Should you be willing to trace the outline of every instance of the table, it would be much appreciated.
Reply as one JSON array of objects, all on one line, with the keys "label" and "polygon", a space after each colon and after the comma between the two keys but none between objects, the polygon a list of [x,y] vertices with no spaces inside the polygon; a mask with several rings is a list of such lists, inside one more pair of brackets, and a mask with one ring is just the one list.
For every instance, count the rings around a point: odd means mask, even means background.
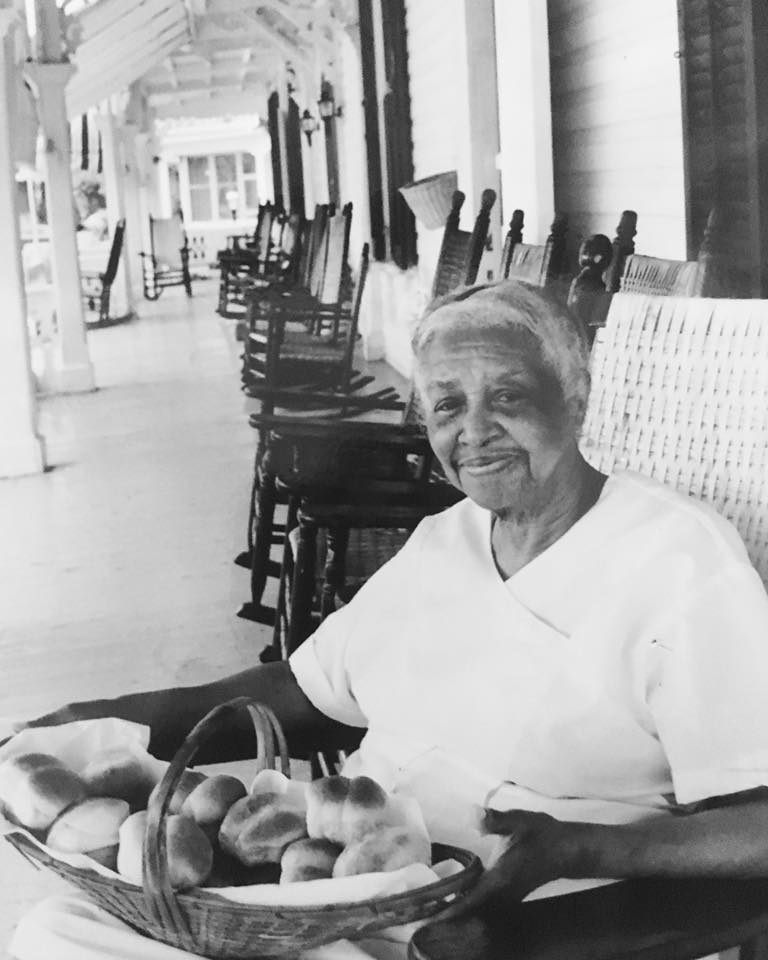
[{"label": "table", "polygon": [[768,956],[768,879],[752,880],[628,881],[564,896],[532,901],[502,910],[496,909],[466,920],[435,922],[417,931],[409,947],[409,960],[599,960],[635,958],[639,960],[683,960],[700,957],[743,943],[741,960],[766,960]]}]

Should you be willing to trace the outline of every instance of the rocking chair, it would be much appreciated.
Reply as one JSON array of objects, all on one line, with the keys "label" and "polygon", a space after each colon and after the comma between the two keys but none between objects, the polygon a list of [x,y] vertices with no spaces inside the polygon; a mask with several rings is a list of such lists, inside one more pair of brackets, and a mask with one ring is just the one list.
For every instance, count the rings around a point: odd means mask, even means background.
[{"label": "rocking chair", "polygon": [[81,271],[82,297],[88,312],[85,317],[86,325],[91,328],[108,326],[124,321],[128,317],[110,318],[110,309],[111,289],[116,276],[123,245],[125,229],[125,219],[120,219],[116,225],[105,272]]},{"label": "rocking chair", "polygon": [[188,241],[181,220],[178,216],[162,219],[149,217],[151,251],[139,253],[142,259],[143,283],[144,296],[147,300],[156,301],[165,287],[184,285],[187,296],[192,297],[191,275],[189,269],[189,252]]},{"label": "rocking chair", "polygon": [[550,287],[563,279],[566,248],[566,236],[568,228],[568,218],[563,214],[556,214],[551,226],[549,235],[544,244],[538,245],[523,243],[524,212],[516,208],[511,219],[502,250],[499,274],[501,278],[521,280],[539,287]]},{"label": "rocking chair", "polygon": [[[456,501],[460,495],[441,481],[433,484],[432,456],[422,427],[416,421],[414,403],[407,404],[400,424],[372,422],[304,421],[297,417],[274,417],[264,413],[251,417],[251,424],[261,432],[264,457],[257,464],[252,505],[252,610],[264,610],[260,603],[267,576],[277,571],[281,575],[273,645],[265,651],[264,658],[275,658],[295,648],[310,633],[315,617],[313,610],[315,593],[321,596],[320,615],[325,616],[345,589],[359,584],[398,549],[423,517]],[[474,283],[488,230],[489,213],[496,194],[487,190],[472,232],[458,231],[457,224],[463,197],[458,191],[446,227],[435,279],[446,286]],[[273,539],[273,521],[276,502],[288,503],[287,532],[297,525],[301,554],[293,565],[290,540],[284,539],[283,563],[276,571],[268,557]],[[327,530],[329,551],[322,584],[317,591],[313,556],[318,530]],[[313,464],[323,461],[322,450],[338,450],[335,462],[351,468],[316,471]],[[355,575],[348,582],[344,573],[345,562]],[[285,463],[292,463],[296,469],[285,470]],[[355,543],[349,544],[351,530]]]}]

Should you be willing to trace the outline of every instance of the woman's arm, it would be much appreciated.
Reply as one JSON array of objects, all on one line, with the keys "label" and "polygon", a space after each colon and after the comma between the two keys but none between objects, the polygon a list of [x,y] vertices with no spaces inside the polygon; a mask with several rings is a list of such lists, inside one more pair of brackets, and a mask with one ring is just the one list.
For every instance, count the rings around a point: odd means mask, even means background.
[{"label": "woman's arm", "polygon": [[[73,703],[33,721],[28,726],[45,726],[92,718],[117,717],[149,725],[151,729],[149,751],[158,758],[170,759],[194,725],[215,706],[238,696],[248,696],[272,708],[278,717],[287,736],[292,756],[302,756],[313,749],[355,748],[362,731],[337,723],[318,711],[300,689],[287,661],[259,666],[200,686],[173,688],[125,695],[117,698]],[[249,715],[245,709],[237,714],[232,729],[209,742],[196,758],[196,762],[213,762],[246,758],[255,755],[255,739]]]},{"label": "woman's arm", "polygon": [[762,788],[718,800],[723,806],[675,816],[666,815],[627,825],[607,825],[563,822],[541,813],[516,810],[506,812],[486,811],[485,826],[487,832],[507,837],[507,849],[471,893],[452,911],[454,915],[464,913],[487,901],[518,901],[543,884],[556,879],[601,878],[743,878],[768,876],[768,794]]}]

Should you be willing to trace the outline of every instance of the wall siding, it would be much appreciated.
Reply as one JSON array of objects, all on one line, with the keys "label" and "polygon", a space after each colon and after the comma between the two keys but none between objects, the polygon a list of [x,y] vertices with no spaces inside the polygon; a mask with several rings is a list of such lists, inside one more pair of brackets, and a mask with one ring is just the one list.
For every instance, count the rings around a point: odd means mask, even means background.
[{"label": "wall siding", "polygon": [[570,215],[570,248],[575,249],[584,236],[598,231],[612,236],[621,210],[628,208],[638,211],[637,251],[662,257],[685,258],[686,239],[682,117],[676,4],[668,0],[548,0],[550,49],[555,208]]}]

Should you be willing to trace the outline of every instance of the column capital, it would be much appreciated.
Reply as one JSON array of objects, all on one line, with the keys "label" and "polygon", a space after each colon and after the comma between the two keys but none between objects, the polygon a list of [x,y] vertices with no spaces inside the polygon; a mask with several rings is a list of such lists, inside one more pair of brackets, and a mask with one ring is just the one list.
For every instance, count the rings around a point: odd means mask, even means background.
[{"label": "column capital", "polygon": [[76,66],[68,61],[58,62],[50,62],[30,61],[24,64],[23,72],[25,77],[33,88],[35,95],[39,97],[43,91],[59,87],[63,92],[69,80],[76,71]]}]

